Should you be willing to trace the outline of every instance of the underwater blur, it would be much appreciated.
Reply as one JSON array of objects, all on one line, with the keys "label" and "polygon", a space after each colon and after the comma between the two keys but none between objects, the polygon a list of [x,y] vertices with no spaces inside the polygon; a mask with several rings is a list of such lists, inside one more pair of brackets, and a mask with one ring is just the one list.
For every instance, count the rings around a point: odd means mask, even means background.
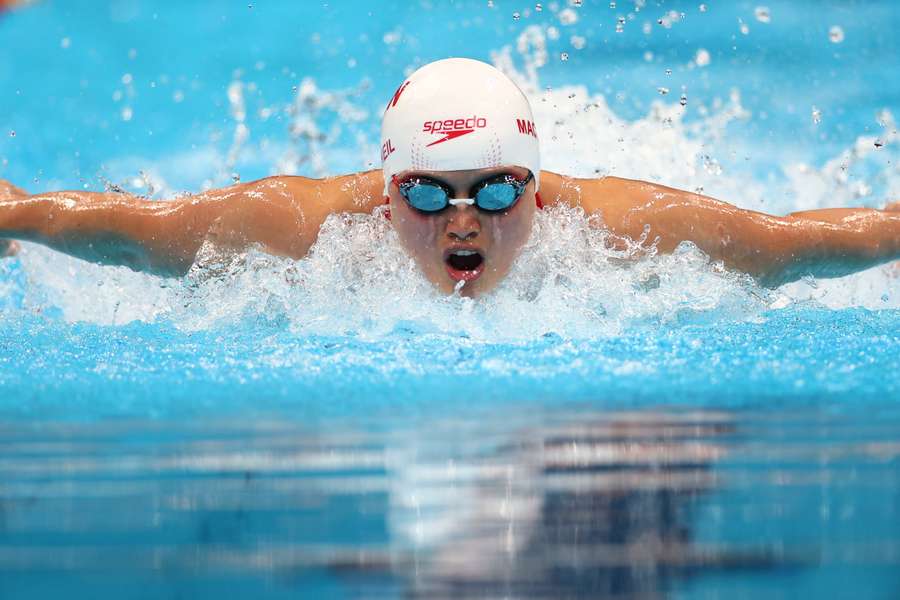
[{"label": "underwater blur", "polygon": [[[422,277],[382,215],[332,216],[307,259],[293,261],[254,251],[226,258],[206,244],[186,278],[167,279],[86,263],[26,242],[18,256],[0,261],[0,597],[284,597],[897,598],[900,591],[900,267],[891,264],[832,281],[809,278],[771,291],[710,261],[690,243],[669,255],[606,246],[606,235],[577,210],[558,208],[538,213],[531,239],[504,284],[484,298],[443,297]],[[146,0],[44,1],[0,7],[0,175],[32,192],[60,189],[121,190],[159,200],[274,174],[320,176],[379,168],[378,129],[383,104],[406,74],[435,58],[466,56],[492,62],[513,78],[532,100],[546,170],[586,177],[612,175],[650,180],[774,214],[821,207],[882,205],[900,197],[896,116],[900,108],[900,8],[893,2],[438,1],[178,3]]]}]

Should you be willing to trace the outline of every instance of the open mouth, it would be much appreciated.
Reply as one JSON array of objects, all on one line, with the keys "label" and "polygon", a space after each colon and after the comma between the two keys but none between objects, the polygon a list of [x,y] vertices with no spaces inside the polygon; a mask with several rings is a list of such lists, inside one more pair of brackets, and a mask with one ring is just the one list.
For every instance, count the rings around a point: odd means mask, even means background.
[{"label": "open mouth", "polygon": [[457,249],[445,253],[445,263],[448,272],[451,278],[457,281],[471,281],[478,278],[482,274],[484,263],[484,257],[477,250]]}]

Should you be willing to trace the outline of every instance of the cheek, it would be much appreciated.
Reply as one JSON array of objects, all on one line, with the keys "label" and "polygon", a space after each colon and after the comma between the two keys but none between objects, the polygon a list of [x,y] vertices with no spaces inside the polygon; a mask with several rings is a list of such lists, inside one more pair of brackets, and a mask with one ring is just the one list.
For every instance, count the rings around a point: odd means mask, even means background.
[{"label": "cheek", "polygon": [[494,248],[503,250],[502,255],[510,259],[514,258],[530,236],[532,220],[530,213],[523,211],[501,216],[493,217],[488,221]]},{"label": "cheek", "polygon": [[393,211],[393,223],[403,246],[412,251],[421,251],[435,247],[438,236],[438,230],[437,219],[420,215],[408,210]]}]

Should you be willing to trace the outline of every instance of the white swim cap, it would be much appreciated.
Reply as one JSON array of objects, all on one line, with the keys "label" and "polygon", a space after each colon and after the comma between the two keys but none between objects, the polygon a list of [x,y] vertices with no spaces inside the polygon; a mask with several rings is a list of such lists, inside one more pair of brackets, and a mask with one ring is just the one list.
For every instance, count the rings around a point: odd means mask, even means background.
[{"label": "white swim cap", "polygon": [[386,196],[392,176],[407,170],[432,170],[443,171],[473,169],[512,165],[528,168],[534,174],[535,190],[539,188],[540,167],[539,144],[531,109],[526,97],[513,81],[491,65],[473,59],[451,58],[433,62],[420,68],[401,84],[386,107],[382,121],[381,140],[381,154]]}]

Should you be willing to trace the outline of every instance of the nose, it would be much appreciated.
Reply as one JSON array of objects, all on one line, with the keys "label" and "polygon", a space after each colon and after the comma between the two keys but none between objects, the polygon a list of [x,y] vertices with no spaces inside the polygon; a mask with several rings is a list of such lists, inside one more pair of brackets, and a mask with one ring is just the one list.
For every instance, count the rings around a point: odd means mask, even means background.
[{"label": "nose", "polygon": [[480,232],[481,228],[476,212],[473,208],[465,205],[459,205],[451,209],[451,215],[448,221],[446,229],[448,237],[464,241],[476,238]]}]

